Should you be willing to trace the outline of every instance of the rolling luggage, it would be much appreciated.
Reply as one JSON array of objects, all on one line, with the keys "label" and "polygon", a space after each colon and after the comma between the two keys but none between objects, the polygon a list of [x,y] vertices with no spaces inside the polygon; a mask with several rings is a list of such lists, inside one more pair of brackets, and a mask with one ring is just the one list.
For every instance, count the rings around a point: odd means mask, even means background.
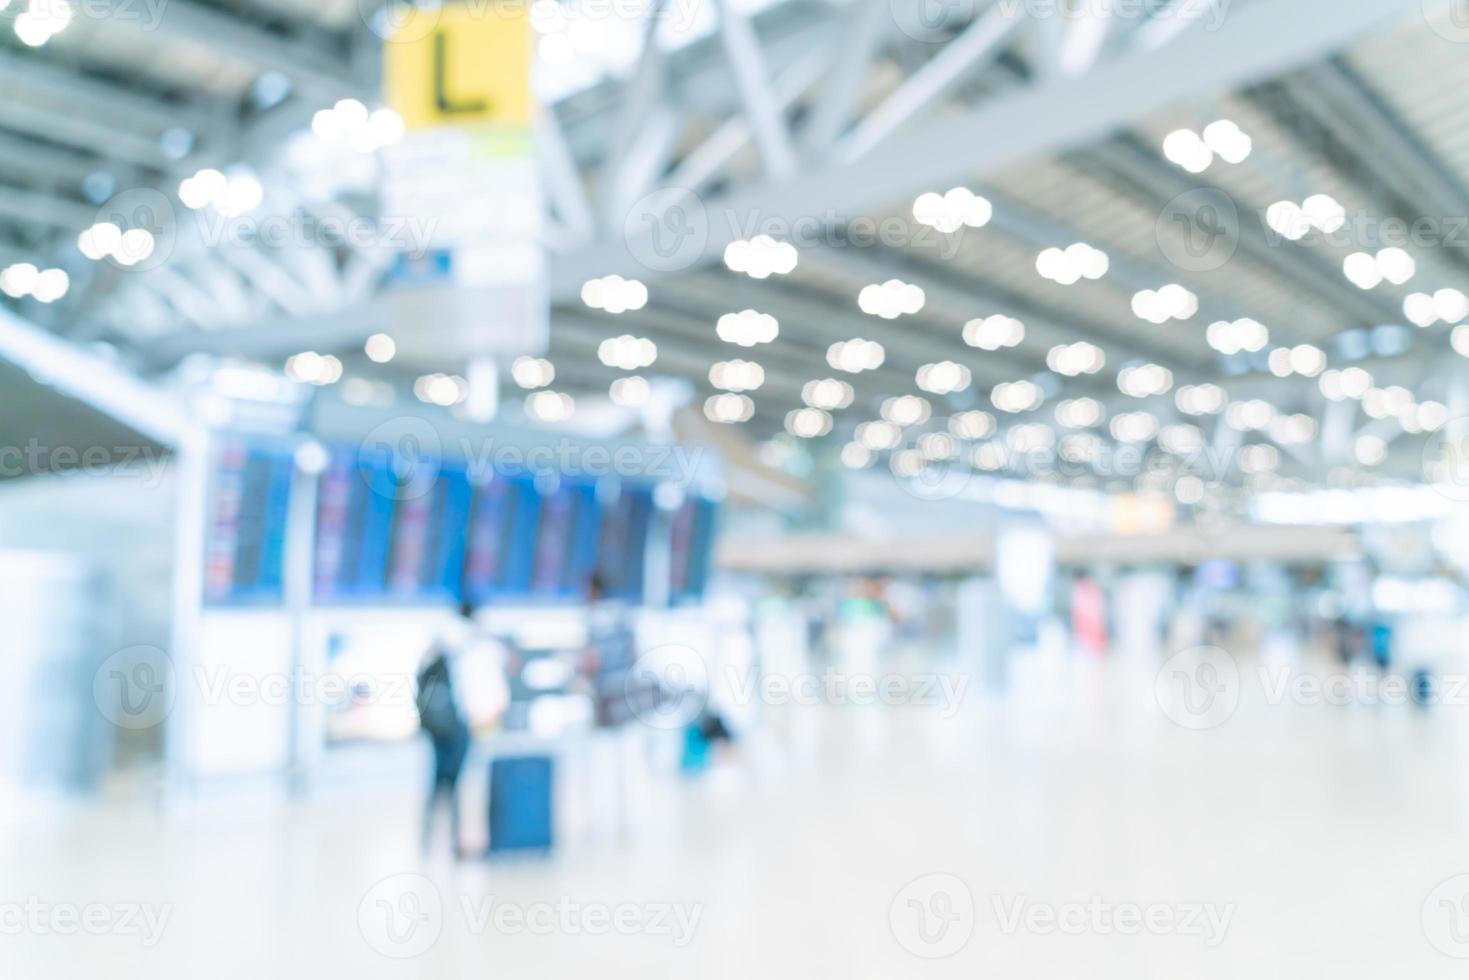
[{"label": "rolling luggage", "polygon": [[549,850],[553,844],[554,802],[553,793],[554,763],[550,756],[497,757],[491,762],[489,809],[489,850],[493,854],[525,850]]}]

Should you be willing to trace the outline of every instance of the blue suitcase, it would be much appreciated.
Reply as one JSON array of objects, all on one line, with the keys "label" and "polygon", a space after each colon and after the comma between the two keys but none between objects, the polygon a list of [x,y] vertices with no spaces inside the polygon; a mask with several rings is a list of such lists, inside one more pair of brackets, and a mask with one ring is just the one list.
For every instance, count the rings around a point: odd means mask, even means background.
[{"label": "blue suitcase", "polygon": [[552,847],[554,817],[553,794],[554,764],[550,756],[498,757],[491,762],[489,809],[489,847],[491,854],[522,850],[548,850]]}]

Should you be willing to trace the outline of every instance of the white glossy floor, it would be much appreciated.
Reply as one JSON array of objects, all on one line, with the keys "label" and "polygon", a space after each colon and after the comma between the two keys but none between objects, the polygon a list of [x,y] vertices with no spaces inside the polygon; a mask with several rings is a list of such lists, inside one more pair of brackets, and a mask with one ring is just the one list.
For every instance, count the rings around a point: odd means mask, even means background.
[{"label": "white glossy floor", "polygon": [[[1152,674],[1075,659],[1062,663],[1033,658],[1017,667],[1008,698],[973,696],[953,719],[926,708],[782,708],[732,762],[698,782],[667,781],[638,790],[639,823],[627,841],[579,830],[552,859],[457,866],[417,855],[418,789],[364,788],[296,803],[214,802],[174,813],[99,804],[7,830],[0,841],[0,907],[34,898],[52,907],[139,903],[172,910],[157,944],[145,947],[146,935],[0,935],[0,976],[22,978],[244,978],[530,976],[801,978],[836,976],[1223,978],[1249,976],[1357,979],[1462,977],[1466,966],[1434,945],[1457,952],[1461,892],[1438,883],[1469,870],[1469,710],[1267,704],[1248,682],[1240,709],[1220,727],[1195,732],[1168,721],[1155,699]],[[537,930],[479,919],[490,898],[541,923]],[[597,911],[626,919],[600,936],[572,917]]]}]

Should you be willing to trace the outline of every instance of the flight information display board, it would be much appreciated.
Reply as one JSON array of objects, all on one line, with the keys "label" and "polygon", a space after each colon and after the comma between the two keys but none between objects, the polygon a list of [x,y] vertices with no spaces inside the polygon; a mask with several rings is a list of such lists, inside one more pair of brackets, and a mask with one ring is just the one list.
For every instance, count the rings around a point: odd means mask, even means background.
[{"label": "flight information display board", "polygon": [[674,513],[670,525],[670,599],[675,602],[697,601],[703,597],[712,564],[717,505],[707,498],[688,497]]},{"label": "flight information display board", "polygon": [[595,484],[563,481],[543,494],[532,579],[532,592],[538,596],[586,596],[595,565],[600,519]]},{"label": "flight information display board", "polygon": [[645,566],[648,536],[654,509],[652,488],[632,485],[624,485],[604,502],[598,537],[597,567],[609,597],[631,602],[642,602],[645,594]]},{"label": "flight information display board", "polygon": [[390,526],[389,566],[387,588],[391,595],[406,598],[444,599],[457,600],[460,594],[466,547],[472,488],[463,465],[445,463],[431,482],[416,481],[400,489]]},{"label": "flight information display board", "polygon": [[214,604],[279,602],[282,597],[284,544],[295,458],[289,451],[249,445],[238,441],[224,441],[216,449],[212,482],[211,517],[206,540],[204,588],[205,601]]},{"label": "flight information display board", "polygon": [[[314,593],[318,602],[405,601],[532,601],[586,598],[593,575],[601,575],[609,597],[640,603],[645,597],[644,567],[655,510],[651,486],[497,472],[473,478],[462,460],[429,461],[384,450],[367,452],[352,446],[333,450],[318,488]],[[696,568],[707,556],[708,522],[699,516],[690,530],[691,559],[683,560],[684,595],[701,594],[705,575]]]},{"label": "flight information display board", "polygon": [[398,483],[389,453],[358,453],[349,449],[338,449],[333,456],[319,483],[316,530],[315,595],[320,600],[343,600],[381,597],[386,587],[389,550]]},{"label": "flight information display board", "polygon": [[533,566],[541,512],[541,496],[532,477],[496,475],[474,487],[469,523],[467,554],[465,559],[464,590],[467,598],[477,603],[498,596],[524,596],[531,592]]}]

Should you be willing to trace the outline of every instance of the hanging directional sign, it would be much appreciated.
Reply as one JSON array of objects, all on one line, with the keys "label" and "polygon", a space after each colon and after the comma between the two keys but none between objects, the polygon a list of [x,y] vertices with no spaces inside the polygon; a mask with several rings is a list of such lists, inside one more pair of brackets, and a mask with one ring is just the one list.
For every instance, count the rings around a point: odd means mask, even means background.
[{"label": "hanging directional sign", "polygon": [[533,106],[530,84],[534,39],[527,4],[505,0],[477,1],[411,8],[384,47],[384,76],[389,103],[399,112],[409,130],[477,124],[522,128],[531,125]]},{"label": "hanging directional sign", "polygon": [[395,7],[401,18],[383,43],[384,98],[402,117],[408,131],[398,143],[384,148],[381,214],[390,217],[413,216],[425,232],[414,254],[401,255],[390,273],[384,301],[395,326],[400,356],[440,364],[445,355],[462,355],[469,361],[544,350],[547,342],[550,302],[543,234],[543,200],[532,135],[535,106],[530,85],[534,35],[529,16],[529,0],[448,0],[439,6]]}]

